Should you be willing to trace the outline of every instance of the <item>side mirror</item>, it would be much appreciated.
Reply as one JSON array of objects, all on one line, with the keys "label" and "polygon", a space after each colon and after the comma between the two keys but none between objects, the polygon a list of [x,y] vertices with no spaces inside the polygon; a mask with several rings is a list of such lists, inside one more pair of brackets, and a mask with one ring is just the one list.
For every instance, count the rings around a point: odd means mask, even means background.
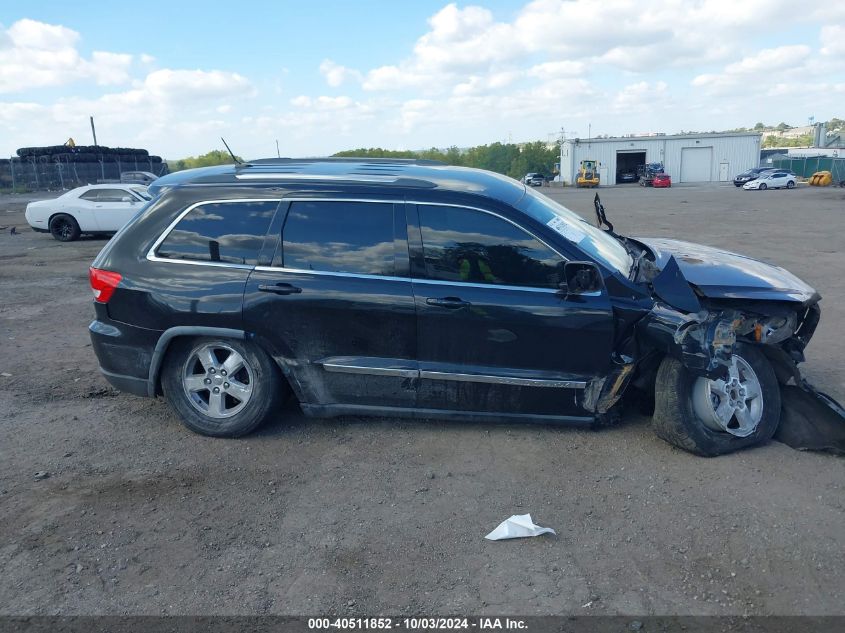
[{"label": "side mirror", "polygon": [[575,261],[565,262],[564,269],[564,282],[560,283],[561,291],[565,291],[567,295],[578,295],[599,292],[603,287],[603,279],[597,265],[592,262]]},{"label": "side mirror", "polygon": [[122,203],[123,202],[127,202],[134,203],[134,199],[132,197],[128,196],[125,196],[121,198]]}]

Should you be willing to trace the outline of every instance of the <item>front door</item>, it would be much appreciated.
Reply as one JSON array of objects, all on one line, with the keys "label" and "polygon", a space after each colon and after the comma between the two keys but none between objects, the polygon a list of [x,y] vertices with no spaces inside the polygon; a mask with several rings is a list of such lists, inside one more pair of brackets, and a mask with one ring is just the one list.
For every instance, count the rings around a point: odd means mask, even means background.
[{"label": "front door", "polygon": [[590,415],[578,405],[589,380],[607,373],[611,360],[613,325],[610,303],[606,292],[568,297],[558,291],[564,260],[556,251],[523,229],[491,210],[431,204],[408,205],[409,235],[417,325],[419,368],[418,407],[425,409],[445,409],[502,414],[520,414],[583,417]]},{"label": "front door", "polygon": [[143,205],[134,195],[123,189],[96,189],[97,197],[94,203],[94,214],[98,231],[111,232],[117,231],[130,221]]},{"label": "front door", "polygon": [[412,288],[408,272],[408,255],[403,205],[387,201],[358,202],[322,199],[297,199],[277,215],[280,225],[271,230],[279,244],[270,265],[258,266],[249,277],[244,298],[244,328],[268,342],[304,407],[329,407],[320,413],[353,412],[356,407],[414,407],[415,401],[416,357],[416,326]]}]

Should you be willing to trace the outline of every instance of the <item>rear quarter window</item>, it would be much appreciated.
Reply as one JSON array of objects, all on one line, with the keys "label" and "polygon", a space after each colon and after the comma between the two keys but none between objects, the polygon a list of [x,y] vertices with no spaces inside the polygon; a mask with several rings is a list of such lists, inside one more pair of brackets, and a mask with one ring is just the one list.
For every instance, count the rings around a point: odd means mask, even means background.
[{"label": "rear quarter window", "polygon": [[249,265],[255,265],[271,220],[279,202],[275,201],[240,201],[205,203],[194,207],[180,220],[155,251],[157,257],[165,259]]}]

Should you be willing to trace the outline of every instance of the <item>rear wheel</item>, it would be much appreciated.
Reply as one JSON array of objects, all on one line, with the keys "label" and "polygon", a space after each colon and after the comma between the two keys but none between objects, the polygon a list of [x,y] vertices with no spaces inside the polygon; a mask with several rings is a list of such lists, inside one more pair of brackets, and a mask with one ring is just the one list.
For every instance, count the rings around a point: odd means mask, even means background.
[{"label": "rear wheel", "polygon": [[56,214],[50,221],[49,228],[52,235],[57,241],[67,242],[77,240],[81,233],[80,228],[75,218],[67,214]]},{"label": "rear wheel", "polygon": [[200,434],[218,437],[235,437],[244,435],[254,430],[270,417],[282,402],[287,388],[272,360],[260,349],[249,343],[235,340],[205,338],[180,340],[173,343],[162,368],[162,388],[166,398],[188,428]]},{"label": "rear wheel", "polygon": [[759,186],[760,191],[761,190],[765,190],[767,189],[767,185],[765,183],[761,183]]},{"label": "rear wheel", "polygon": [[704,456],[715,456],[731,452],[766,441],[772,437],[780,420],[780,390],[775,374],[765,356],[757,348],[738,344],[726,378],[714,380],[692,374],[676,358],[666,357],[657,372],[655,392],[655,411],[652,422],[655,433],[664,440],[685,450]]}]

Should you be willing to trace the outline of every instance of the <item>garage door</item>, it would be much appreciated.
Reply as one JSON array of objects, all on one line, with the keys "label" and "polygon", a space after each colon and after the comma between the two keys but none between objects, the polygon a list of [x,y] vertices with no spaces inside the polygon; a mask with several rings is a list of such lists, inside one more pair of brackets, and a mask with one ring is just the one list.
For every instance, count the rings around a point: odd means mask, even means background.
[{"label": "garage door", "polygon": [[681,165],[680,182],[709,182],[712,178],[712,147],[704,147],[702,148],[682,148],[681,157]]}]

